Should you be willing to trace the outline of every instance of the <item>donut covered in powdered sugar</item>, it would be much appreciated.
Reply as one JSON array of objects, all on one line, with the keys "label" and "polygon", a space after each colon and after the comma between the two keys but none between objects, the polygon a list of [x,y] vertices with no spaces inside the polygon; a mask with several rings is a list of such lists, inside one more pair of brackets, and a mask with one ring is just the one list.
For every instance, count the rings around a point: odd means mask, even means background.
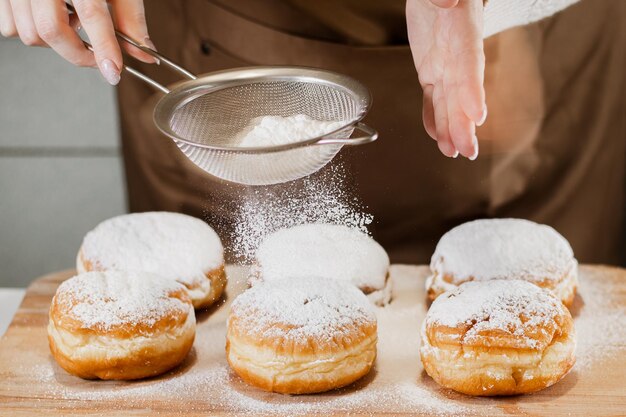
[{"label": "donut covered in powdered sugar", "polygon": [[238,296],[232,304],[227,327],[227,359],[232,369],[245,381],[264,390],[290,394],[300,394],[322,392],[348,385],[370,372],[376,356],[377,324],[374,308],[365,295],[349,282],[326,279],[308,279],[303,276],[290,279],[259,283]]},{"label": "donut covered in powdered sugar", "polygon": [[575,338],[572,316],[562,302],[551,293],[526,281],[518,280],[494,280],[463,283],[457,288],[443,294],[434,301],[428,312],[422,327],[420,354],[426,372],[440,385],[468,395],[486,396],[519,394],[536,391],[552,385],[564,377],[574,364]]},{"label": "donut covered in powdered sugar", "polygon": [[125,380],[149,377],[163,373],[182,362],[192,347],[195,336],[195,316],[193,306],[184,285],[158,275],[142,272],[107,271],[82,273],[60,284],[52,301],[49,313],[48,336],[51,352],[60,366],[71,374],[88,379],[118,379]]},{"label": "donut covered in powdered sugar", "polygon": [[260,281],[271,281],[302,277],[326,278],[351,282],[364,292],[372,302],[378,305],[386,305],[391,299],[391,280],[389,274],[390,261],[386,251],[374,239],[357,229],[335,224],[305,224],[289,228],[281,229],[267,236],[260,245],[256,253],[256,264],[250,282],[251,286]]},{"label": "donut covered in powdered sugar", "polygon": [[431,275],[426,282],[426,289],[430,300],[434,299],[442,293],[455,288],[462,283],[470,281],[485,281],[495,279],[519,279],[528,281],[551,291],[568,306],[573,302],[577,286],[577,263],[571,247],[565,238],[551,227],[520,219],[484,219],[465,223],[452,229],[442,236],[431,259]]},{"label": "donut covered in powdered sugar", "polygon": [[77,258],[77,268],[78,272],[116,270],[153,272],[181,283],[187,288],[195,308],[207,307],[219,299],[226,285],[223,248],[221,241],[213,229],[200,219],[178,213],[162,212],[145,212],[118,216],[102,222],[85,236]]}]

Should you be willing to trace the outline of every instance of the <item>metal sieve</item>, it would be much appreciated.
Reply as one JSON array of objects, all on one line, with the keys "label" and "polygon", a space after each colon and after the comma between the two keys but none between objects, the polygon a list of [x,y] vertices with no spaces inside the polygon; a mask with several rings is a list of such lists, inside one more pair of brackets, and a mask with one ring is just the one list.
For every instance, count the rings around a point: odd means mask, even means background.
[{"label": "metal sieve", "polygon": [[[154,50],[143,45],[121,32],[116,31],[118,38],[138,48],[190,80],[178,82],[170,90],[137,70],[125,65],[123,69],[166,94],[157,103],[154,110],[154,122],[160,131],[169,136],[192,162],[205,171],[224,180],[251,185],[265,185],[286,182],[312,174],[328,163],[344,145],[359,145],[375,141],[378,135],[375,130],[361,122],[371,105],[371,97],[366,87],[350,77],[325,70],[300,67],[251,67],[210,73],[198,77]],[[288,117],[301,113],[320,121],[342,121],[343,127],[315,138],[296,138],[284,145],[260,147],[238,147],[242,130],[250,126],[256,118],[268,115]],[[350,138],[355,130],[362,132],[362,136]]]},{"label": "metal sieve", "polygon": [[[377,132],[360,122],[368,110],[371,100],[367,88],[347,76],[317,69],[290,67],[252,67],[207,74],[195,80],[180,83],[159,100],[154,111],[154,120],[157,127],[174,141],[185,155],[200,168],[217,177],[242,184],[263,185],[285,182],[306,176],[318,170],[328,163],[344,145],[355,145],[371,142],[377,138]],[[287,116],[303,114],[320,121],[342,121],[342,127],[319,137],[305,139],[295,138],[291,144],[251,148],[238,146],[242,132],[258,118],[266,115]],[[363,136],[350,138],[354,130],[363,131]]]}]

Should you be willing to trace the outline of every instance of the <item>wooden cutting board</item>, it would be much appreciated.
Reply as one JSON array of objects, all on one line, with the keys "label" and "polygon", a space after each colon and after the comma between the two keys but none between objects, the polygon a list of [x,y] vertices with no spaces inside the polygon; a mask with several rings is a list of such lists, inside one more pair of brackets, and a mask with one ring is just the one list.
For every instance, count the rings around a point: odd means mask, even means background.
[{"label": "wooden cutting board", "polygon": [[228,267],[229,284],[225,298],[218,306],[198,314],[197,336],[193,350],[182,366],[162,376],[137,382],[87,381],[66,374],[55,362],[49,353],[46,336],[47,314],[50,301],[59,283],[72,275],[72,270],[41,277],[29,287],[22,304],[5,336],[0,341],[0,416],[43,415],[200,415],[204,414],[227,415],[250,413],[291,415],[314,414],[370,414],[467,415],[501,416],[508,415],[556,416],[626,415],[626,270],[600,266],[581,266],[580,271],[580,290],[572,310],[577,328],[578,362],[574,369],[561,381],[552,387],[531,395],[502,398],[472,398],[439,387],[423,371],[418,354],[420,325],[427,309],[423,287],[428,268],[395,264],[391,269],[394,283],[394,300],[391,305],[377,310],[379,325],[378,359],[375,368],[367,377],[347,388],[320,395],[290,396],[262,392],[245,384],[228,369],[224,352],[225,323],[231,300],[244,289],[247,270],[241,267]]}]

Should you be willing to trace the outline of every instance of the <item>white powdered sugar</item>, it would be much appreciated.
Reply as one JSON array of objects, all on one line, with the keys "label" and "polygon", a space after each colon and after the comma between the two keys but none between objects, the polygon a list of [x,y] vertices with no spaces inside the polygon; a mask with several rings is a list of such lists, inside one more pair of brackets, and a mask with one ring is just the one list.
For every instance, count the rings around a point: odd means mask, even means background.
[{"label": "white powdered sugar", "polygon": [[170,295],[184,288],[181,284],[161,276],[149,273],[135,273],[115,271],[89,272],[78,275],[65,281],[59,286],[55,299],[55,303],[80,321],[84,328],[97,329],[105,332],[115,326],[139,324],[150,327],[163,318],[175,312],[185,313],[190,312],[192,308],[190,303],[186,303]]},{"label": "white powdered sugar", "polygon": [[[623,280],[623,272],[614,268],[583,268],[578,290],[580,299],[575,300],[572,309],[577,335],[576,363],[575,368],[584,371],[591,371],[597,368],[598,364],[612,357],[626,358],[626,304],[623,293],[615,290],[615,280]],[[608,274],[617,274],[611,280],[607,280]]]},{"label": "white powdered sugar", "polygon": [[366,211],[357,198],[351,195],[349,188],[345,183],[346,174],[341,163],[333,160],[333,163],[316,174],[282,186],[274,187],[253,187],[246,189],[246,194],[242,196],[242,200],[235,213],[235,228],[232,234],[232,255],[245,263],[253,263],[258,246],[266,236],[280,229],[308,223],[322,223],[337,224],[358,229],[363,232],[367,232],[367,226],[373,221],[373,216]]},{"label": "white powdered sugar", "polygon": [[287,280],[275,281],[259,284],[246,291],[234,300],[231,309],[231,314],[236,316],[238,325],[253,334],[258,334],[265,338],[276,338],[298,342],[304,342],[313,336],[322,343],[331,341],[344,330],[354,331],[355,327],[363,324],[376,322],[375,311],[365,295],[349,283],[333,280],[302,278],[295,278]]},{"label": "white powdered sugar", "polygon": [[351,282],[361,289],[379,289],[385,286],[390,263],[388,255],[382,247],[368,235],[357,229],[341,225],[323,224],[305,224],[277,231],[266,237],[258,248],[256,259],[262,281],[270,281],[302,277],[319,277]]},{"label": "white powdered sugar", "polygon": [[[147,271],[158,274],[185,284],[192,284],[206,281],[206,273],[221,266],[224,261],[223,247],[217,234],[203,221],[187,215],[167,212],[145,212],[118,216],[102,222],[85,236],[81,250],[83,259],[92,263],[95,270]],[[77,268],[81,270],[80,259]]]},{"label": "white powdered sugar", "polygon": [[299,114],[286,117],[269,115],[260,117],[253,120],[249,127],[242,132],[238,146],[243,147],[258,147],[273,146],[299,142],[308,139],[319,137],[339,129],[347,123],[340,121],[324,121],[316,120],[304,114]]},{"label": "white powdered sugar", "polygon": [[522,279],[537,283],[546,279],[559,280],[576,266],[572,249],[567,240],[551,227],[520,219],[484,219],[465,223],[450,230],[441,238],[431,259],[431,268],[434,273],[452,278],[456,284],[469,280],[487,280],[501,278]]},{"label": "white powdered sugar", "polygon": [[[535,349],[542,349],[547,346],[540,345],[540,341],[532,337],[536,332],[532,330],[540,326],[550,326],[556,317],[562,314],[564,308],[559,300],[550,293],[529,282],[520,280],[495,280],[488,282],[468,282],[461,285],[456,289],[443,294],[433,302],[428,312],[426,320],[427,325],[440,325],[454,328],[465,325],[472,325],[466,333],[463,340],[470,343],[483,332],[496,331],[519,337],[524,346]],[[551,341],[542,339],[546,344]]]}]

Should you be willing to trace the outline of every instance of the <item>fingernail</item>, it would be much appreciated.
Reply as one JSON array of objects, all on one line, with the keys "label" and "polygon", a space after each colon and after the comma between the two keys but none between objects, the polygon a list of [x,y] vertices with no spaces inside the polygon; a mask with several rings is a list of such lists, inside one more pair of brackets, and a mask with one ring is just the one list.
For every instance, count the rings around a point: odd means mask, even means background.
[{"label": "fingernail", "polygon": [[451,157],[456,159],[459,155],[459,151],[457,150],[455,150],[455,152]]},{"label": "fingernail", "polygon": [[100,69],[104,77],[108,83],[114,86],[118,84],[120,80],[120,70],[114,62],[109,59],[103,59],[100,64]]},{"label": "fingernail", "polygon": [[[155,51],[157,50],[154,44],[149,37],[145,37],[143,43],[143,45]],[[155,64],[160,65],[160,61],[158,58],[154,57],[152,57],[154,60]]]},{"label": "fingernail", "polygon": [[478,123],[475,124],[478,126],[482,126],[486,120],[488,112],[487,109],[486,105],[483,109],[482,115],[481,118]]},{"label": "fingernail", "polygon": [[157,50],[154,44],[149,37],[145,37],[143,43],[143,45],[148,47],[156,51]]},{"label": "fingernail", "polygon": [[479,148],[478,141],[476,136],[474,136],[473,139],[473,147],[474,151],[472,155],[468,158],[469,160],[474,161],[477,157],[479,152]]}]

